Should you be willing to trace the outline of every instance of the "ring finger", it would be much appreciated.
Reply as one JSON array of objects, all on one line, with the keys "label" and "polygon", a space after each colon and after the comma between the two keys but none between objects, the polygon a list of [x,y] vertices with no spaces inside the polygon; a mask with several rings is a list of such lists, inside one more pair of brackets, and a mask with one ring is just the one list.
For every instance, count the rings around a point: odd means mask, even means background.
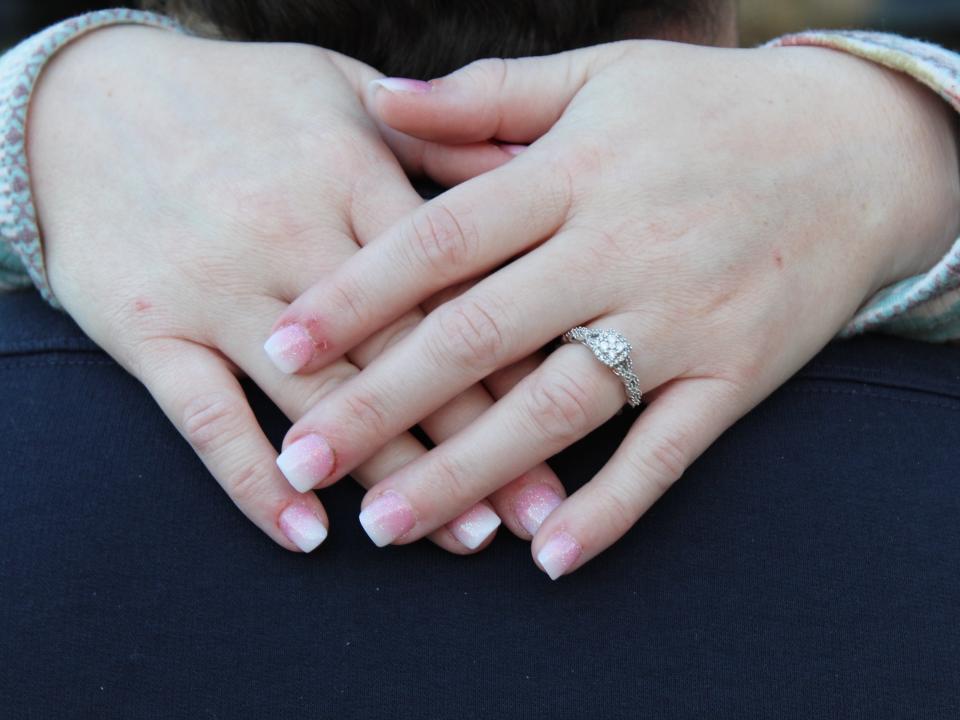
[{"label": "ring finger", "polygon": [[[613,416],[626,402],[624,383],[581,345],[565,345],[554,352],[537,371],[527,377],[491,409],[468,428],[380,483],[364,500],[361,521],[376,545],[415,540],[459,514],[461,510],[498,489],[511,479],[583,437]],[[640,358],[636,371],[649,389],[669,380],[675,371],[670,360],[648,354]],[[600,321],[594,325],[609,326],[612,321]]]}]

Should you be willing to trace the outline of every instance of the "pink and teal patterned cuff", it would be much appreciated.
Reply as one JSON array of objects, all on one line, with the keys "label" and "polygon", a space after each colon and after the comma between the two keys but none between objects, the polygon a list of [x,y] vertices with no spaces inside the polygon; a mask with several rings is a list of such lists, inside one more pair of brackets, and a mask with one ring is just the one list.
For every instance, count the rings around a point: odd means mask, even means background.
[{"label": "pink and teal patterned cuff", "polygon": [[[933,268],[924,273],[904,280],[880,291],[863,306],[841,333],[841,338],[870,331],[879,331],[934,342],[941,342],[960,338],[960,238]],[[882,33],[855,31],[820,32],[816,31],[786,36],[771,42],[771,46],[821,46],[849,53],[905,73],[934,90],[956,110],[960,112],[960,55],[933,44]]]},{"label": "pink and teal patterned cuff", "polygon": [[111,25],[134,24],[181,30],[175,20],[153,13],[124,9],[115,9],[92,12],[54,25],[27,39],[0,57],[0,290],[27,286],[32,282],[48,302],[58,307],[47,280],[41,240],[31,190],[25,140],[28,107],[37,80],[46,63],[65,45],[88,32]]}]

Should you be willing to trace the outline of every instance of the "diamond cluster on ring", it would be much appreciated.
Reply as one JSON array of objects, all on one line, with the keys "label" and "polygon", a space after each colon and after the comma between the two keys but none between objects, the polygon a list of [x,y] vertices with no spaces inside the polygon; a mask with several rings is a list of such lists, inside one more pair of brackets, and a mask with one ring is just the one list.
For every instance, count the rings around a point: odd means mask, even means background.
[{"label": "diamond cluster on ring", "polygon": [[598,359],[609,367],[616,367],[625,361],[631,352],[631,347],[619,333],[608,330],[595,331],[595,336],[589,340],[591,346],[595,349]]},{"label": "diamond cluster on ring", "polygon": [[624,335],[614,330],[606,329],[594,329],[578,326],[565,333],[562,337],[563,342],[577,342],[587,347],[599,361],[612,370],[615,375],[620,378],[624,385],[630,407],[637,407],[642,403],[643,395],[639,380],[633,371],[633,365],[631,357],[632,347]]}]

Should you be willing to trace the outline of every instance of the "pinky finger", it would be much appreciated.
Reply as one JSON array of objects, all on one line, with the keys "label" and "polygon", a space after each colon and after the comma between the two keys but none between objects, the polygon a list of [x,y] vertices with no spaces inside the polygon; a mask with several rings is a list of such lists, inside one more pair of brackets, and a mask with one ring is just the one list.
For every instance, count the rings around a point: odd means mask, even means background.
[{"label": "pinky finger", "polygon": [[[528,540],[532,538],[546,519],[566,499],[566,491],[557,475],[544,462],[537,466],[493,493],[488,499],[497,513],[512,532],[520,538]],[[524,378],[535,371],[546,357],[540,353],[536,353],[488,376],[483,383],[494,398],[499,400]]]},{"label": "pinky finger", "polygon": [[276,466],[277,453],[262,431],[235,376],[230,371],[227,361],[207,348],[185,341],[155,341],[149,356],[138,365],[140,379],[166,414],[239,509],[256,525],[277,543],[291,551],[311,552],[327,537],[328,519],[320,502],[313,492],[299,493],[292,488]]},{"label": "pinky finger", "polygon": [[[486,500],[479,502],[462,515],[436,530],[428,536],[431,541],[444,550],[459,555],[469,555],[485,549],[492,541],[501,522],[500,518]],[[378,482],[424,454],[426,449],[411,435],[406,433],[397,437],[385,446],[372,458],[350,473],[360,485],[368,490],[372,489]]]},{"label": "pinky finger", "polygon": [[639,417],[612,458],[592,480],[575,493],[550,515],[534,538],[532,552],[538,566],[554,580],[577,569],[621,538],[653,504],[677,481],[689,465],[746,411],[726,381],[714,379],[679,379],[657,391],[655,400]]}]

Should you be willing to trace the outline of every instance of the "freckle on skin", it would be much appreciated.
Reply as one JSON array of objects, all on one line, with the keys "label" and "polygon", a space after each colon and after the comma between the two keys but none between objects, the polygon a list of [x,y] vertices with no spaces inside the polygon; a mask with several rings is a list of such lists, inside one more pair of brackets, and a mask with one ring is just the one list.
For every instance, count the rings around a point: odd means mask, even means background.
[{"label": "freckle on skin", "polygon": [[774,260],[778,268],[783,268],[783,260],[782,255],[780,251],[775,249],[773,254]]}]

